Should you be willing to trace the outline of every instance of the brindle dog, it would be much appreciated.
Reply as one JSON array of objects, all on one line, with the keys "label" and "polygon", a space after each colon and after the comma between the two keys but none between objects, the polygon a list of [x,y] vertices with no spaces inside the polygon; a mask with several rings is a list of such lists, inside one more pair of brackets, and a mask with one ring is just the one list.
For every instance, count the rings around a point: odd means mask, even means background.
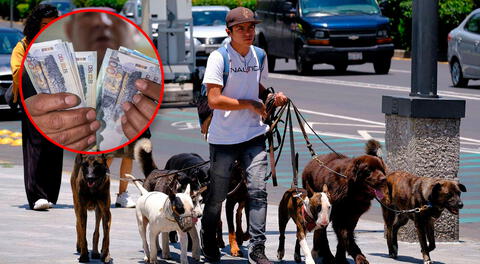
[{"label": "brindle dog", "polygon": [[[95,230],[93,236],[93,245],[91,255],[91,259],[101,259],[102,262],[109,263],[111,259],[109,252],[109,234],[111,221],[110,204],[110,179],[108,174],[109,170],[106,164],[106,157],[103,155],[89,155],[77,154],[70,182],[72,190],[76,220],[77,242],[76,244],[77,250],[80,254],[79,262],[89,262],[86,234],[87,216],[87,210],[95,210],[96,219],[95,224]],[[98,252],[99,230],[100,221],[102,221],[103,229],[103,238],[101,254]]]}]

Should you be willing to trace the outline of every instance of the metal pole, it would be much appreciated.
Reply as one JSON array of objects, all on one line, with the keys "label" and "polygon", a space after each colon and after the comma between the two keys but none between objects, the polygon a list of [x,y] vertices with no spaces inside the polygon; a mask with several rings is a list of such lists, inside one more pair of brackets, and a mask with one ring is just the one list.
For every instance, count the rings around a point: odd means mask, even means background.
[{"label": "metal pole", "polygon": [[412,59],[411,96],[415,96],[433,98],[438,98],[437,91],[437,56],[438,34],[438,0],[413,0],[413,6],[412,29]]},{"label": "metal pole", "polygon": [[14,0],[10,0],[10,28],[13,28],[13,10]]}]

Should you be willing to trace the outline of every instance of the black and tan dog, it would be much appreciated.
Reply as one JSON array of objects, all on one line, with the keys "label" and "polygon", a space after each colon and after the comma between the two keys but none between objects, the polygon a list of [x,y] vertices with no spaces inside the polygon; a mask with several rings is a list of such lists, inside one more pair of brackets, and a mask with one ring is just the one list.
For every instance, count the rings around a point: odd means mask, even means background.
[{"label": "black and tan dog", "polygon": [[[96,217],[95,226],[95,230],[93,236],[93,244],[91,256],[92,259],[101,259],[102,262],[109,263],[111,259],[109,252],[109,234],[111,221],[110,204],[110,179],[108,174],[109,170],[106,164],[106,159],[104,155],[86,155],[78,154],[76,157],[73,171],[70,180],[71,184],[76,220],[77,242],[76,244],[77,250],[80,254],[79,262],[89,262],[86,234],[87,218],[87,210],[95,210]],[[102,222],[103,230],[103,238],[101,254],[98,252],[99,230],[100,221]]]},{"label": "black and tan dog", "polygon": [[[419,177],[406,172],[393,172],[387,176],[387,187],[384,192],[385,196],[382,200],[388,207],[397,210],[407,210],[417,208],[422,208],[419,212],[415,213],[399,214],[382,207],[383,216],[387,230],[387,241],[390,257],[397,258],[398,252],[397,234],[400,227],[406,224],[409,219],[414,220],[418,237],[421,247],[424,263],[428,264],[432,263],[428,252],[435,250],[434,222],[440,216],[444,209],[455,215],[459,215],[459,211],[463,206],[460,196],[462,192],[466,192],[465,186],[455,181],[425,177]],[[427,239],[430,244],[427,246]]]},{"label": "black and tan dog", "polygon": [[295,247],[294,259],[297,263],[301,262],[300,246],[305,256],[305,264],[315,264],[306,241],[306,237],[307,233],[321,228],[325,228],[328,226],[331,209],[331,205],[329,199],[328,186],[324,184],[322,192],[314,192],[312,196],[308,198],[306,189],[296,188],[292,188],[286,191],[283,196],[278,208],[278,217],[280,237],[279,238],[279,246],[277,252],[277,256],[279,260],[282,260],[284,256],[285,232],[286,226],[290,218],[292,218],[297,228],[297,237]]}]

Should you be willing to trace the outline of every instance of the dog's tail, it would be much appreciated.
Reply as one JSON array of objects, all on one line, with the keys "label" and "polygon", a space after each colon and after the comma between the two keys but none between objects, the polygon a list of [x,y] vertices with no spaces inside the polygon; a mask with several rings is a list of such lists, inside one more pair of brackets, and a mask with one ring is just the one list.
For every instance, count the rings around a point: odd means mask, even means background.
[{"label": "dog's tail", "polygon": [[146,138],[141,138],[143,139],[138,140],[134,148],[134,156],[137,161],[140,165],[145,176],[146,177],[148,177],[153,170],[157,169],[157,167],[153,159],[152,152],[152,144],[150,140]]},{"label": "dog's tail", "polygon": [[144,195],[148,193],[148,192],[142,185],[133,175],[129,174],[128,175],[126,172],[125,177],[132,181],[139,190],[143,196]]},{"label": "dog's tail", "polygon": [[376,156],[378,157],[382,157],[381,143],[378,141],[374,139],[371,139],[367,141],[365,148],[365,153],[368,155]]}]

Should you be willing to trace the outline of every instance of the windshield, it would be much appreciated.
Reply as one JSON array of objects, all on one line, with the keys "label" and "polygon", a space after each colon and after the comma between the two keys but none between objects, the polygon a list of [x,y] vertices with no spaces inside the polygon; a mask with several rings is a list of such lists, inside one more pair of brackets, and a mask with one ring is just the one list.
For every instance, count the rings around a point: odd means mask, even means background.
[{"label": "windshield", "polygon": [[70,12],[72,9],[72,7],[70,3],[68,2],[48,2],[47,4],[51,5],[55,7],[63,13]]},{"label": "windshield", "polygon": [[300,6],[303,16],[314,16],[324,14],[342,15],[345,14],[379,14],[380,10],[376,1],[377,0],[300,0]]},{"label": "windshield", "polygon": [[227,11],[194,11],[193,13],[192,11],[193,19],[193,25],[196,26],[208,26],[225,25],[225,20],[227,13]]},{"label": "windshield", "polygon": [[11,54],[13,50],[17,43],[21,40],[22,36],[20,33],[14,32],[1,32],[0,35],[0,54]]}]

